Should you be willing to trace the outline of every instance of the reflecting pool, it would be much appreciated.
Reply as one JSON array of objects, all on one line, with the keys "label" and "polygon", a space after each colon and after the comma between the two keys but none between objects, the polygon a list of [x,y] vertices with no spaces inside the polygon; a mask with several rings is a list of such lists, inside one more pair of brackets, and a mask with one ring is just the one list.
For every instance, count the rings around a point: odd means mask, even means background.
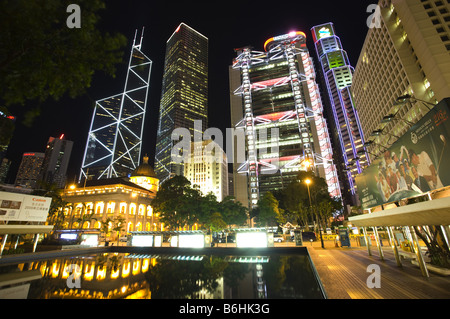
[{"label": "reflecting pool", "polygon": [[109,252],[38,260],[6,265],[0,263],[0,298],[57,299],[65,298],[88,299],[268,299],[324,299],[325,295],[308,254],[271,254],[265,255],[225,254],[171,253],[166,251],[162,254],[153,252]]}]

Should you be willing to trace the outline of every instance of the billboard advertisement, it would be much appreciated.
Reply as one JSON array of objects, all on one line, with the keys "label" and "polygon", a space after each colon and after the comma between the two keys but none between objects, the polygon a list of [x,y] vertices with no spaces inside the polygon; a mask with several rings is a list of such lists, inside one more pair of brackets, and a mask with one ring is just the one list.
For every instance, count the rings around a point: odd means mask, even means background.
[{"label": "billboard advertisement", "polygon": [[450,99],[447,98],[440,102],[378,158],[356,178],[358,193],[363,209],[366,209],[412,197],[450,185]]},{"label": "billboard advertisement", "polygon": [[47,197],[37,196],[16,193],[0,192],[0,220],[5,221],[18,221],[41,222],[45,222],[49,212],[51,201],[52,199]]}]

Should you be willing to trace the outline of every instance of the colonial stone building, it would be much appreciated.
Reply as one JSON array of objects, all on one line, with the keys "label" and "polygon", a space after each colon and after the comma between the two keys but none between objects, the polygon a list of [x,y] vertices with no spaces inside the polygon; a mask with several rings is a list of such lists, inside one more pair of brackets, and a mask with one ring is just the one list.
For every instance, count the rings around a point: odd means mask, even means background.
[{"label": "colonial stone building", "polygon": [[[84,185],[72,185],[64,191],[64,200],[70,203],[64,208],[65,216],[64,228],[71,229],[83,228],[84,229],[100,229],[105,222],[117,220],[120,217],[124,219],[126,224],[124,231],[149,231],[160,230],[164,227],[159,222],[157,215],[153,214],[151,203],[155,196],[159,186],[159,182],[152,168],[148,163],[148,158],[144,157],[143,163],[132,173],[130,178],[115,178],[86,181]],[[123,236],[125,233],[112,235]],[[110,222],[110,227],[113,228],[113,222]]]}]

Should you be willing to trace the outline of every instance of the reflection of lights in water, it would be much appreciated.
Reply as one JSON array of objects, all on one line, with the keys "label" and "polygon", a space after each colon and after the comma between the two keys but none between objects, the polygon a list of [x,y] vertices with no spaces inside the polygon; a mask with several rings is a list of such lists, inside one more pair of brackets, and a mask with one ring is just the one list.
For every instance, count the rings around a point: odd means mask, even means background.
[{"label": "reflection of lights in water", "polygon": [[122,277],[125,278],[130,274],[130,270],[131,266],[129,260],[128,262],[124,262],[123,267],[122,273]]},{"label": "reflection of lights in water", "polygon": [[106,268],[104,265],[101,269],[100,265],[97,270],[97,275],[96,279],[98,280],[102,280],[106,278]]},{"label": "reflection of lights in water", "polygon": [[132,274],[135,275],[139,274],[140,272],[140,260],[135,260],[133,263],[133,267]]},{"label": "reflection of lights in water", "polygon": [[95,268],[95,264],[87,264],[85,268],[84,279],[88,281],[91,281],[93,279]]}]

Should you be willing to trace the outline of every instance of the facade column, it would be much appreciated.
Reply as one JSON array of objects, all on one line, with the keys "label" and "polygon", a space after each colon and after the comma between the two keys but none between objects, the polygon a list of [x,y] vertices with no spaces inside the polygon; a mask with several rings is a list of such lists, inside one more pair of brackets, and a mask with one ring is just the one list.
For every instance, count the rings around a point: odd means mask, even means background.
[{"label": "facade column", "polygon": [[374,234],[375,238],[379,253],[381,260],[385,261],[384,260],[384,256],[381,246],[379,235],[377,229],[377,227],[373,227],[374,231]]},{"label": "facade column", "polygon": [[5,247],[8,236],[8,234],[4,234],[4,236],[1,244],[0,251],[0,258],[2,254]]},{"label": "facade column", "polygon": [[368,252],[368,255],[371,256],[372,256],[371,248],[371,244],[370,244],[366,229],[366,227],[361,228],[363,229],[364,238],[365,240]]},{"label": "facade column", "polygon": [[36,235],[35,233],[35,240],[34,238],[33,248],[32,252],[34,253],[36,250],[37,245],[39,237],[39,236],[38,232]]},{"label": "facade column", "polygon": [[450,234],[449,230],[450,226],[446,226],[442,225],[440,226],[444,237],[444,239],[446,243],[450,250],[450,244],[449,237],[450,239]]},{"label": "facade column", "polygon": [[402,267],[402,265],[398,251],[395,241],[394,233],[393,232],[392,227],[387,227],[387,230],[391,244],[392,249],[393,249],[396,260],[397,266]]},{"label": "facade column", "polygon": [[413,240],[414,248],[421,271],[423,276],[428,278],[429,276],[428,270],[425,263],[419,243],[416,232],[415,231],[412,225],[409,228]]}]

